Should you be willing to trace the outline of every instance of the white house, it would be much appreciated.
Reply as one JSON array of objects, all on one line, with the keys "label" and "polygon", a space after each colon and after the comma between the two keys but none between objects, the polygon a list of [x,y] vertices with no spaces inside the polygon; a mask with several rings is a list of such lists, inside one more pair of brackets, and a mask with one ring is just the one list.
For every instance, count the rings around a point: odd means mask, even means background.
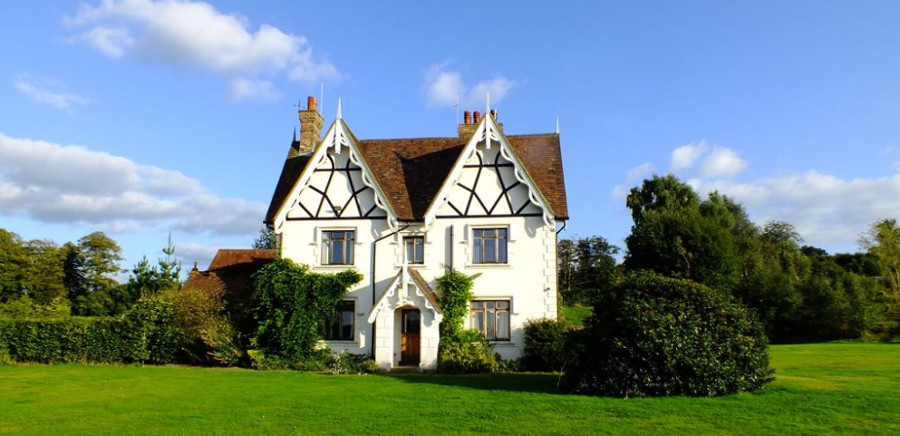
[{"label": "white house", "polygon": [[414,366],[424,369],[435,369],[442,313],[436,294],[436,280],[450,267],[469,275],[478,273],[466,326],[482,331],[504,359],[520,357],[523,346],[523,327],[528,319],[557,318],[556,237],[568,216],[558,133],[531,135],[506,135],[494,112],[482,117],[477,111],[458,126],[458,137],[358,140],[342,117],[339,102],[336,118],[320,140],[323,120],[310,96],[307,110],[300,110],[301,133],[291,146],[264,222],[276,230],[280,255],[320,272],[333,272],[354,267],[365,279],[351,291],[327,327],[327,341],[332,350],[372,355],[383,367]]}]

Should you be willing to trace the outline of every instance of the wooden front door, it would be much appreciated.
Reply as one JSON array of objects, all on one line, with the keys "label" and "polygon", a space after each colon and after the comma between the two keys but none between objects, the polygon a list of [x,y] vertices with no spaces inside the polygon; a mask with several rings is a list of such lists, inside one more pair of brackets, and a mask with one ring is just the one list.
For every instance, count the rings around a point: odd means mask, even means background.
[{"label": "wooden front door", "polygon": [[401,316],[402,320],[401,345],[401,365],[418,365],[420,361],[420,313],[418,309],[402,309]]}]

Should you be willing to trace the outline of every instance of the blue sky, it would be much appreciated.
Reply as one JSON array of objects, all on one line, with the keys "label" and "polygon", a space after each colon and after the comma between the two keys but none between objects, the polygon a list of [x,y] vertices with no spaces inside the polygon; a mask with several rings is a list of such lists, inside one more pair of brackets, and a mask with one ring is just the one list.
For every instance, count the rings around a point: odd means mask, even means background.
[{"label": "blue sky", "polygon": [[650,174],[672,172],[704,193],[716,189],[742,201],[755,223],[781,219],[795,224],[806,243],[835,252],[857,250],[857,237],[874,220],[900,215],[900,1],[721,2],[717,1],[589,2],[555,6],[547,2],[209,2],[122,0],[76,2],[11,0],[3,3],[0,19],[0,210],[0,226],[28,238],[49,238],[60,244],[102,229],[122,244],[128,269],[143,255],[157,259],[170,231],[187,268],[196,260],[204,269],[217,247],[249,247],[260,226],[297,120],[295,102],[325,92],[320,107],[328,124],[341,97],[344,118],[359,138],[453,136],[456,131],[456,98],[464,109],[483,110],[487,90],[508,134],[552,132],[559,117],[571,219],[563,237],[601,235],[622,247],[631,223],[623,202],[628,190]]}]

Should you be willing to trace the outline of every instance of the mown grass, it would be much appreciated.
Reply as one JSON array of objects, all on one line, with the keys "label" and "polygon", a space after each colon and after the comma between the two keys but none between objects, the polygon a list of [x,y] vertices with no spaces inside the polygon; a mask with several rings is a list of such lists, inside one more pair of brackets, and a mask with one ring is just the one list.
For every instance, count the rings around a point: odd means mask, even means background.
[{"label": "mown grass", "polygon": [[579,327],[583,326],[585,322],[592,314],[593,309],[589,306],[577,305],[568,306],[564,305],[560,306],[561,312],[561,318],[565,321],[568,326]]},{"label": "mown grass", "polygon": [[0,433],[43,434],[458,434],[474,433],[537,434],[900,434],[900,345],[878,344],[816,344],[772,346],[772,363],[777,368],[776,381],[760,393],[732,395],[718,398],[648,398],[626,399],[565,395],[556,392],[557,376],[546,374],[355,376],[334,376],[295,372],[175,367],[80,365],[19,365],[0,367]]}]

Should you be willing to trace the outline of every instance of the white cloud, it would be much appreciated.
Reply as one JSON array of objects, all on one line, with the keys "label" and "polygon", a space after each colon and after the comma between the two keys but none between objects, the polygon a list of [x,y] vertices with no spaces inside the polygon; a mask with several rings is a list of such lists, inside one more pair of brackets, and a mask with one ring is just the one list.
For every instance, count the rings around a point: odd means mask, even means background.
[{"label": "white cloud", "polygon": [[271,82],[263,80],[257,80],[238,78],[230,81],[230,91],[229,96],[232,101],[244,100],[274,100],[280,97],[274,86]]},{"label": "white cloud", "polygon": [[58,109],[69,111],[73,110],[77,106],[89,104],[90,100],[81,96],[63,91],[61,82],[51,79],[40,79],[27,76],[19,76],[14,82],[14,86],[20,93],[34,101],[41,104],[46,104]]},{"label": "white cloud", "polygon": [[[160,63],[201,69],[240,80],[256,80],[257,76],[273,77],[282,73],[291,80],[311,83],[340,76],[337,70],[328,60],[316,60],[305,37],[285,32],[271,25],[261,24],[254,33],[245,18],[235,14],[222,13],[209,3],[186,0],[103,0],[98,6],[82,5],[74,15],[66,18],[65,23],[74,29],[85,29],[71,40],[87,43],[106,55],[117,58],[129,55]],[[275,95],[273,89],[268,89],[267,97]]]},{"label": "white cloud", "polygon": [[698,181],[697,190],[704,193],[716,190],[734,198],[745,206],[757,223],[773,220],[782,220],[794,224],[805,240],[812,244],[832,245],[852,249],[859,235],[874,221],[885,218],[900,217],[900,182],[900,174],[878,178],[845,179],[811,170],[804,172],[741,183],[721,180],[707,181]]},{"label": "white cloud", "polygon": [[712,150],[704,159],[699,169],[699,175],[702,177],[732,177],[743,171],[746,167],[746,163],[737,153],[730,149],[722,147],[716,146]]},{"label": "white cloud", "polygon": [[434,106],[452,106],[458,103],[464,106],[486,104],[486,97],[489,92],[492,103],[499,103],[516,83],[511,80],[499,75],[487,80],[483,80],[470,87],[465,86],[460,71],[448,70],[449,61],[430,66],[425,74],[425,85],[428,104]]},{"label": "white cloud", "polygon": [[672,152],[670,160],[670,167],[672,171],[678,171],[691,168],[700,157],[700,156],[706,152],[708,148],[704,140],[694,144],[688,144],[677,148]]},{"label": "white cloud", "polygon": [[653,164],[649,162],[646,162],[642,164],[629,170],[626,174],[625,181],[629,183],[642,178],[654,172],[655,168]]},{"label": "white cloud", "polygon": [[214,245],[194,243],[195,242],[177,243],[176,250],[176,257],[182,260],[183,268],[188,271],[194,266],[195,261],[199,270],[206,270],[212,259],[219,248],[218,244]]},{"label": "white cloud", "polygon": [[157,228],[183,230],[194,234],[253,235],[258,229],[266,207],[261,203],[215,196],[199,182],[179,172],[136,163],[126,158],[90,150],[79,146],[67,146],[41,141],[8,137],[0,132],[0,210],[5,216],[22,215],[47,223],[62,222],[104,227],[116,231],[133,231]]}]

